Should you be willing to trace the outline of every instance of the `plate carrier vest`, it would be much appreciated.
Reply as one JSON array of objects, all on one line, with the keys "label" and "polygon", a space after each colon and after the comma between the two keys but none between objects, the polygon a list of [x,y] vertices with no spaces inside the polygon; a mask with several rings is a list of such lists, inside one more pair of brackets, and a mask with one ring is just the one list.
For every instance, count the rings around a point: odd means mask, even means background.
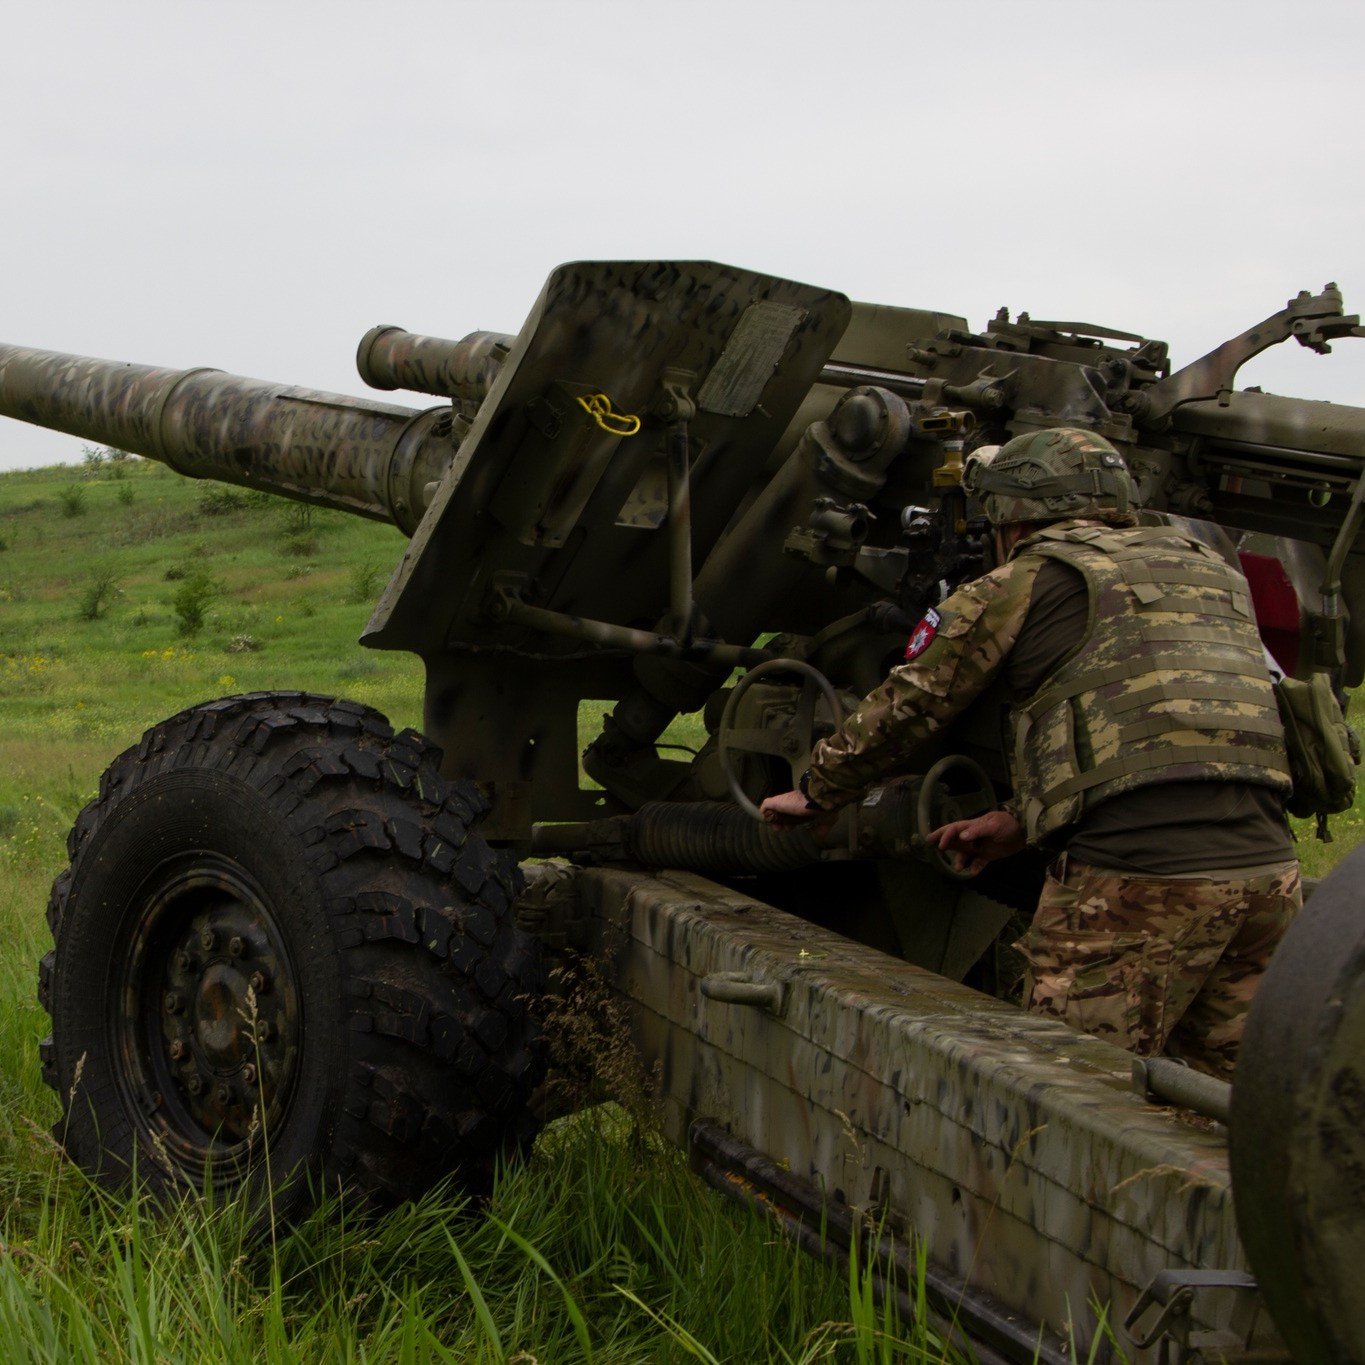
[{"label": "plate carrier vest", "polygon": [[1017,804],[1030,842],[1043,841],[1076,823],[1086,810],[1122,792],[1155,783],[1208,779],[1266,784],[1287,795],[1291,786],[1280,720],[1244,576],[1213,549],[1168,527],[1119,528],[1088,522],[1065,522],[1043,528],[1018,552],[1021,559],[1059,560],[1084,575],[1089,601],[1086,635],[1033,696],[1013,707],[1013,764]]}]

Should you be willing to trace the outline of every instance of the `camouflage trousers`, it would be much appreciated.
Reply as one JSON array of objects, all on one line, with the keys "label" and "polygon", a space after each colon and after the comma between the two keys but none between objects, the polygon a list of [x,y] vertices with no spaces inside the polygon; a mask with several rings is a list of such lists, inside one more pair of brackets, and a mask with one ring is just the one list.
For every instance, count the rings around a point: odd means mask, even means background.
[{"label": "camouflage trousers", "polygon": [[1167,1052],[1208,1073],[1230,1080],[1242,1036],[1246,1013],[1272,953],[1302,904],[1298,862],[1245,871],[1211,872],[1188,878],[1142,878],[1061,858],[1049,872],[1032,925],[1015,946],[1026,958],[1025,1001],[1029,1011],[1053,1017],[1143,1056]]}]

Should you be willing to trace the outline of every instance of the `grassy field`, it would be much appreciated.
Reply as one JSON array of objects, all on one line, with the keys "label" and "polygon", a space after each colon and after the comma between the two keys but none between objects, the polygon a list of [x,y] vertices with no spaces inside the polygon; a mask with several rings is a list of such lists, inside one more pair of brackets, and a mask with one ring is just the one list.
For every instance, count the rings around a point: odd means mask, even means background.
[{"label": "grassy field", "polygon": [[132,461],[0,475],[0,935],[0,1164],[9,1193],[0,1224],[0,1357],[7,1361],[354,1361],[945,1360],[938,1344],[874,1310],[866,1281],[835,1276],[700,1185],[670,1149],[633,1139],[630,1125],[610,1109],[553,1127],[528,1162],[504,1174],[486,1213],[442,1191],[377,1222],[361,1223],[335,1203],[269,1241],[249,1238],[241,1208],[196,1202],[165,1216],[89,1189],[48,1136],[59,1106],[40,1081],[35,1048],[48,1023],[34,996],[36,960],[51,943],[42,917],[50,880],[64,863],[64,835],[110,759],[156,721],[198,700],[236,692],[295,687],[350,696],[383,710],[397,726],[420,724],[421,668],[410,656],[363,651],[355,642],[404,541],[390,528],[183,479],[158,465]]},{"label": "grassy field", "polygon": [[[0,1228],[0,1356],[9,1361],[468,1360],[549,1361],[950,1359],[932,1337],[881,1317],[863,1280],[839,1278],[777,1240],[763,1223],[734,1211],[689,1176],[673,1152],[631,1139],[630,1126],[610,1110],[558,1126],[543,1136],[531,1161],[504,1174],[486,1215],[442,1192],[377,1222],[360,1223],[334,1204],[268,1242],[248,1238],[242,1209],[212,1202],[189,1205],[169,1217],[93,1192],[61,1158],[48,1132],[59,1107],[40,1083],[35,1046],[48,1024],[34,997],[36,960],[50,943],[42,913],[69,826],[109,760],[155,722],[191,703],[227,693],[301,687],[375,705],[398,726],[420,724],[421,667],[410,656],[362,651],[355,642],[404,540],[390,528],[189,481],[145,462],[0,475],[0,934],[0,1160],[10,1192]],[[1321,872],[1365,833],[1359,808],[1333,821],[1338,841],[1325,848],[1301,836],[1306,869]]]}]

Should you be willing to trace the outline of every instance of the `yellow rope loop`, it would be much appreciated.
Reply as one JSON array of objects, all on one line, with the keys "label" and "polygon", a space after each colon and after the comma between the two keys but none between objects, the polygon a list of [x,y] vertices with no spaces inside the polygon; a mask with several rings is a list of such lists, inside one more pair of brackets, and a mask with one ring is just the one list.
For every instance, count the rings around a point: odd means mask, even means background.
[{"label": "yellow rope loop", "polygon": [[608,395],[600,392],[584,396],[578,396],[577,401],[593,418],[600,429],[615,436],[628,437],[637,434],[641,428],[641,420],[637,415],[616,412]]}]

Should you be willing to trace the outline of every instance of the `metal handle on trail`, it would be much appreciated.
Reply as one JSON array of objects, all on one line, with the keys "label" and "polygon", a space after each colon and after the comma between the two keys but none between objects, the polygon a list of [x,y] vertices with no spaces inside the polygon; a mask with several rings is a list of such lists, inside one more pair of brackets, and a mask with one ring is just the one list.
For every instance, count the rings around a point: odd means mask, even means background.
[{"label": "metal handle on trail", "polygon": [[784,989],[780,982],[755,980],[745,973],[722,972],[708,975],[701,980],[700,989],[703,996],[724,1003],[764,1008],[775,1014],[781,1014],[784,1001]]}]

